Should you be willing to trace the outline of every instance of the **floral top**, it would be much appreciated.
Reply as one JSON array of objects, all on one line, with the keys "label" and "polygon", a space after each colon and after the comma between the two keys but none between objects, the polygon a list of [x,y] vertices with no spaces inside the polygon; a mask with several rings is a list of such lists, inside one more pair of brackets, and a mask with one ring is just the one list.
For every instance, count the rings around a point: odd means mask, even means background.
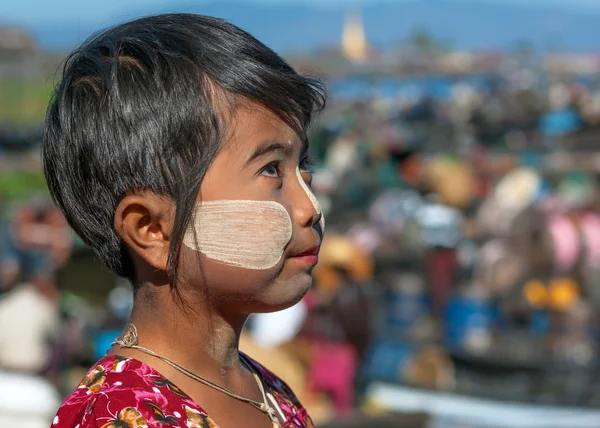
[{"label": "floral top", "polygon": [[[135,359],[116,356],[102,358],[87,374],[74,392],[66,399],[55,417],[51,428],[143,428],[166,427],[203,428],[218,428],[217,424],[208,416],[206,412],[179,388],[151,367]],[[245,359],[260,375],[265,385],[268,399],[284,423],[283,428],[313,428],[312,421],[289,387],[275,375],[255,361],[242,354]]]}]

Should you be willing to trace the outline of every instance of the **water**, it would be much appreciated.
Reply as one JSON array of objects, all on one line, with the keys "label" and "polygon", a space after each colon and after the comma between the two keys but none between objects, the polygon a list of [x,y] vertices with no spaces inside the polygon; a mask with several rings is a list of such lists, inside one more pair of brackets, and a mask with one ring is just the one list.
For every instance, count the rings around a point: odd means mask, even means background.
[{"label": "water", "polygon": [[373,79],[361,78],[351,78],[332,80],[328,87],[333,98],[348,99],[361,99],[375,96],[382,97],[393,97],[402,96],[412,100],[424,97],[430,97],[436,100],[446,100],[450,98],[453,86],[459,83],[469,86],[476,90],[489,90],[503,83],[503,78],[491,75],[478,75],[459,77],[429,75],[431,76],[394,77]]},{"label": "water", "polygon": [[[457,84],[466,85],[478,91],[493,91],[501,88],[507,83],[507,79],[503,76],[492,74],[481,74],[477,75],[455,76],[434,75],[408,76],[377,78],[358,77],[329,80],[329,90],[332,97],[338,99],[363,99],[371,97],[394,97],[401,96],[411,99],[419,99],[425,97],[430,97],[438,101],[444,101],[450,98],[453,87]],[[590,90],[595,90],[598,81],[597,77],[592,75],[577,75],[572,79]],[[549,80],[547,76],[539,75],[536,80],[538,90],[547,87]]]}]

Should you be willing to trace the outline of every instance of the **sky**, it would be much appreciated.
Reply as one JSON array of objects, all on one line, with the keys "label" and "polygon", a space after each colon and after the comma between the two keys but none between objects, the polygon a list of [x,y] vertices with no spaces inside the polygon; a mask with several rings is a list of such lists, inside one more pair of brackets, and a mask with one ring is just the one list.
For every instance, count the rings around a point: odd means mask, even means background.
[{"label": "sky", "polygon": [[[0,22],[5,22],[22,25],[33,25],[47,23],[58,20],[67,21],[95,22],[124,19],[129,11],[143,9],[160,11],[161,6],[174,2],[174,0],[93,0],[0,0]],[[539,4],[558,3],[567,7],[590,8],[600,9],[600,0],[475,0],[480,2],[505,1],[537,3]],[[335,3],[348,3],[348,0],[240,0],[238,1],[272,3],[278,2],[297,3],[311,3],[317,5],[325,5]],[[354,0],[354,2],[364,4],[379,0]],[[399,2],[408,0],[384,0]],[[434,2],[438,0],[414,0]],[[190,2],[207,0],[186,0]],[[184,4],[185,0],[181,0]]]}]

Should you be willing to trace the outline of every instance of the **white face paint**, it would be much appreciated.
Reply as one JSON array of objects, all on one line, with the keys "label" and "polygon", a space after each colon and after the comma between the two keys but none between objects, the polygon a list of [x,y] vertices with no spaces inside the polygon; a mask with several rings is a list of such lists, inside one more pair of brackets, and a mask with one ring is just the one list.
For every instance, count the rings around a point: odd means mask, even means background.
[{"label": "white face paint", "polygon": [[314,208],[318,214],[321,214],[320,222],[319,222],[321,229],[321,233],[323,234],[325,230],[325,221],[323,213],[322,213],[320,205],[317,199],[307,185],[302,177],[299,167],[296,167],[296,173],[297,177],[302,187],[310,200]]},{"label": "white face paint", "polygon": [[183,243],[187,247],[203,253],[207,257],[229,265],[254,270],[264,270],[272,268],[277,265],[284,255],[284,251],[292,236],[292,225],[290,216],[284,207],[277,202],[266,201],[223,200],[204,202],[197,205],[193,221],[184,236]]},{"label": "white face paint", "polygon": [[[197,204],[194,214],[193,221],[184,236],[183,243],[186,247],[200,252],[209,258],[229,265],[252,270],[265,270],[275,267],[284,255],[284,251],[292,236],[292,221],[286,209],[279,203],[271,201],[221,200],[219,201],[210,201]],[[298,167],[296,173],[298,180],[314,207],[317,213],[322,214],[318,201],[304,181]],[[320,225],[323,232],[325,225],[323,216],[321,216]]]}]

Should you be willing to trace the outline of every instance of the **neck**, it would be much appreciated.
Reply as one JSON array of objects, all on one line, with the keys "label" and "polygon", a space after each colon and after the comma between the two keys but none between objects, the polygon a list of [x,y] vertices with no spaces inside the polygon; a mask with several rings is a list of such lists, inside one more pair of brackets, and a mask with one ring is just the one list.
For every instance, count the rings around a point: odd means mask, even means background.
[{"label": "neck", "polygon": [[198,373],[217,372],[225,381],[229,373],[233,373],[240,368],[239,351],[238,347],[240,337],[246,318],[234,319],[210,308],[204,299],[186,297],[186,303],[179,302],[168,286],[157,286],[147,285],[140,288],[136,295],[130,323],[137,327],[139,345],[150,349]]}]

